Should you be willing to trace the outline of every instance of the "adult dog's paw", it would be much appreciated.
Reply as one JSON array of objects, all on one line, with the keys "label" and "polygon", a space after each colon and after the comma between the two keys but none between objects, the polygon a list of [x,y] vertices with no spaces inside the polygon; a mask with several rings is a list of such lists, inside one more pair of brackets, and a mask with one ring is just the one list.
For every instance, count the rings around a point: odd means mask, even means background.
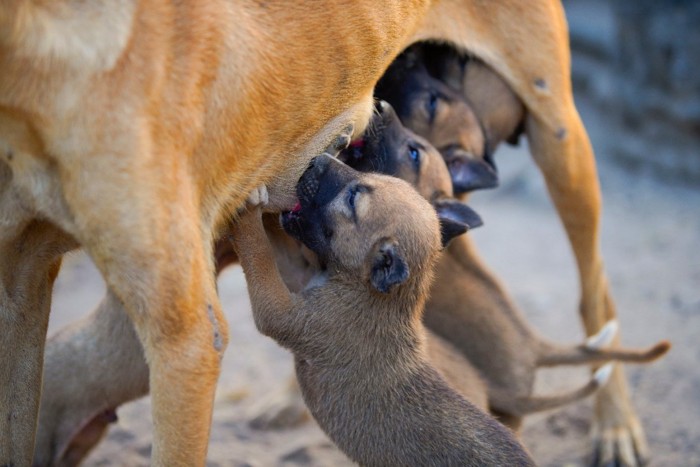
[{"label": "adult dog's paw", "polygon": [[591,465],[598,467],[618,466],[623,467],[639,467],[644,465],[649,461],[650,452],[643,429],[627,396],[623,375],[618,366],[616,366],[610,383],[601,389],[597,397],[597,405],[592,430],[594,449]]}]

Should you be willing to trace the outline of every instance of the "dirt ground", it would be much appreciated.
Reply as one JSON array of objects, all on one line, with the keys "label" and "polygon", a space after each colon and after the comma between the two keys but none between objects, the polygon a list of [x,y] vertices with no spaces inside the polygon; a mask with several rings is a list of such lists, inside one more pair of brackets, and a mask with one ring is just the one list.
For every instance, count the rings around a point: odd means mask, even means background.
[{"label": "dirt ground", "polygon": [[[700,466],[700,373],[697,368],[700,357],[700,254],[700,189],[677,185],[612,163],[606,153],[606,141],[618,137],[634,138],[607,126],[603,116],[583,102],[578,104],[596,149],[604,198],[602,245],[611,287],[620,317],[623,344],[642,347],[667,337],[675,346],[665,359],[649,366],[629,366],[627,370],[634,401],[649,438],[653,466]],[[503,180],[499,189],[475,194],[471,203],[485,219],[485,226],[472,233],[488,264],[500,275],[532,324],[546,336],[564,342],[579,341],[583,336],[577,315],[578,289],[573,259],[561,227],[548,199],[540,177],[524,148],[502,148],[496,156]],[[209,465],[236,466],[314,465],[321,466],[350,465],[311,420],[294,429],[274,431],[252,430],[247,424],[264,397],[284,384],[292,373],[291,357],[271,340],[258,334],[253,325],[241,270],[235,267],[224,272],[219,281],[221,297],[230,325],[231,337],[217,394],[209,453]],[[591,400],[556,411],[532,416],[526,422],[524,441],[541,466],[584,465],[588,455]],[[100,446],[91,455],[85,465],[147,466],[151,440],[151,422],[148,398],[126,405],[118,411],[119,419]],[[50,333],[93,309],[104,292],[104,285],[94,267],[82,253],[69,255],[55,287]],[[536,389],[542,393],[569,388],[586,380],[586,369],[559,369],[540,372]]]}]

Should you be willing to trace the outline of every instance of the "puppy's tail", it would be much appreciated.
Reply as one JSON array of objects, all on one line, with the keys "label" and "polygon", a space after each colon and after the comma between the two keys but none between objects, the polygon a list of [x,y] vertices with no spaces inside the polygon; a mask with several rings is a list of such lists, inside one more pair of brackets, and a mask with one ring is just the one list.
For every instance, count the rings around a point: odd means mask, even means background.
[{"label": "puppy's tail", "polygon": [[489,390],[489,401],[490,405],[499,411],[520,417],[535,412],[557,408],[581,399],[593,394],[607,383],[610,377],[613,367],[613,363],[608,363],[597,370],[589,382],[581,388],[569,392],[556,395],[546,396],[513,397],[507,394],[501,395],[499,389]]},{"label": "puppy's tail", "polygon": [[586,364],[596,363],[614,360],[622,362],[639,363],[646,363],[658,359],[667,353],[671,347],[670,342],[663,340],[651,347],[646,349],[606,348],[614,339],[617,334],[618,328],[617,321],[611,320],[596,334],[588,338],[583,344],[576,346],[563,346],[546,342],[542,343],[537,366],[546,366]]}]

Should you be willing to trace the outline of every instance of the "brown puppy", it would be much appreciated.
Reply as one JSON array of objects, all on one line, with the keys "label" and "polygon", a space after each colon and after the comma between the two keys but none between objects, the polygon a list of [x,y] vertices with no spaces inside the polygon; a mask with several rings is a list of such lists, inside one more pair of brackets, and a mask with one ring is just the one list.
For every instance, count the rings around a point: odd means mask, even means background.
[{"label": "brown puppy", "polygon": [[[424,320],[428,328],[456,346],[479,371],[488,383],[489,407],[516,431],[523,415],[536,411],[557,407],[590,394],[600,385],[595,378],[605,379],[601,372],[586,386],[570,393],[547,397],[531,396],[536,369],[541,366],[568,364],[582,364],[611,360],[634,362],[647,362],[660,357],[668,351],[670,344],[664,340],[648,350],[602,349],[615,338],[617,326],[613,320],[597,334],[578,346],[565,346],[551,343],[537,335],[514,307],[506,311],[471,305],[475,299],[468,296],[476,290],[469,263],[463,264],[459,252],[468,247],[461,237],[454,240],[437,262],[436,275],[425,310]],[[389,105],[380,103],[379,109],[359,146],[347,149],[341,156],[351,167],[364,172],[373,171],[399,177],[411,183],[421,195],[432,202],[438,211],[452,196],[450,176],[439,153],[419,137],[406,130]]]},{"label": "brown puppy", "polygon": [[497,171],[487,144],[484,132],[478,118],[463,95],[429,74],[422,51],[427,46],[420,44],[412,47],[405,51],[393,62],[375,88],[375,96],[391,104],[404,124],[414,132],[430,141],[441,153],[447,162],[455,192],[463,193],[479,189],[496,187],[498,183]]},{"label": "brown puppy", "polygon": [[525,115],[525,108],[520,98],[514,93],[509,85],[492,69],[478,58],[457,52],[453,47],[433,44],[420,44],[411,48],[428,70],[430,75],[464,97],[476,114],[485,131],[487,152],[493,154],[500,142],[505,141],[515,143],[522,132]]},{"label": "brown puppy", "polygon": [[[593,154],[572,99],[566,21],[558,0],[481,2],[476,0],[408,1],[383,6],[364,0],[348,5],[334,0],[296,3],[294,9],[277,2],[166,1],[148,0],[86,5],[67,0],[46,3],[11,0],[0,11],[0,219],[1,282],[0,315],[6,325],[0,344],[11,351],[0,363],[0,412],[9,416],[0,418],[0,463],[30,463],[38,401],[44,340],[51,288],[63,252],[82,244],[105,276],[110,292],[99,313],[52,342],[46,389],[42,396],[42,423],[36,445],[37,463],[49,463],[81,425],[103,411],[152,389],[154,396],[154,463],[202,463],[213,391],[226,333],[215,292],[211,251],[221,219],[228,218],[255,185],[268,182],[275,207],[284,207],[293,196],[293,185],[309,157],[317,154],[350,122],[360,131],[367,116],[372,86],[397,53],[417,40],[441,41],[480,58],[505,81],[526,107],[525,131],[573,247],[579,269],[582,317],[589,335],[615,316],[600,254],[598,234],[600,198]],[[621,370],[599,395],[594,426],[601,464],[617,460],[633,466],[648,455],[643,433],[629,399]],[[126,382],[145,371],[143,352],[150,366],[149,384]]]},{"label": "brown puppy", "polygon": [[[430,282],[430,272],[440,249],[441,229],[433,208],[403,181],[379,175],[358,173],[333,158],[322,156],[313,160],[298,184],[299,206],[281,217],[285,229],[317,254],[325,269],[299,294],[290,294],[278,272],[270,244],[262,240],[265,236],[259,207],[241,217],[235,242],[248,284],[254,317],[259,330],[294,352],[297,373],[304,399],[317,422],[342,451],[361,465],[535,465],[509,431],[454,392],[427,361],[421,317]],[[449,239],[448,229],[442,229],[443,242]],[[387,210],[406,215],[385,216]]]}]

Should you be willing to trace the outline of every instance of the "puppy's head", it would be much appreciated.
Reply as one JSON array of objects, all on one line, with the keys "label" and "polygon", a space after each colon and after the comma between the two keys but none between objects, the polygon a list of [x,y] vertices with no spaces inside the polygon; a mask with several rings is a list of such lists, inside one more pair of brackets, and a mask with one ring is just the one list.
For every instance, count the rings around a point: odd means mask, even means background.
[{"label": "puppy's head", "polygon": [[384,101],[379,101],[376,106],[375,113],[365,134],[340,154],[339,158],[351,167],[362,172],[376,172],[400,178],[410,183],[424,198],[431,200],[444,195],[452,196],[453,192],[450,174],[439,152],[426,140],[403,126],[391,105]]},{"label": "puppy's head", "polygon": [[381,100],[377,105],[375,114],[362,139],[354,143],[339,156],[346,164],[362,172],[376,172],[400,178],[411,184],[424,198],[432,203],[438,213],[443,231],[447,229],[444,244],[454,235],[452,231],[460,233],[483,224],[481,217],[467,206],[454,199],[450,173],[442,156],[429,142],[404,127],[391,106]]},{"label": "puppy's head", "polygon": [[441,247],[439,222],[434,209],[410,185],[399,179],[378,174],[359,172],[331,157],[324,155],[313,160],[299,181],[297,189],[299,203],[293,211],[282,213],[282,225],[288,233],[299,240],[318,255],[321,262],[334,274],[342,274],[353,280],[360,279],[376,292],[387,293],[408,282],[418,284],[430,267]]},{"label": "puppy's head", "polygon": [[462,193],[483,188],[490,188],[496,186],[498,182],[496,169],[493,161],[486,149],[486,140],[483,129],[476,115],[467,101],[461,94],[429,74],[420,48],[414,46],[406,51],[395,60],[378,83],[374,93],[376,97],[387,101],[393,106],[404,125],[433,144],[446,159],[453,181],[455,192]]}]

